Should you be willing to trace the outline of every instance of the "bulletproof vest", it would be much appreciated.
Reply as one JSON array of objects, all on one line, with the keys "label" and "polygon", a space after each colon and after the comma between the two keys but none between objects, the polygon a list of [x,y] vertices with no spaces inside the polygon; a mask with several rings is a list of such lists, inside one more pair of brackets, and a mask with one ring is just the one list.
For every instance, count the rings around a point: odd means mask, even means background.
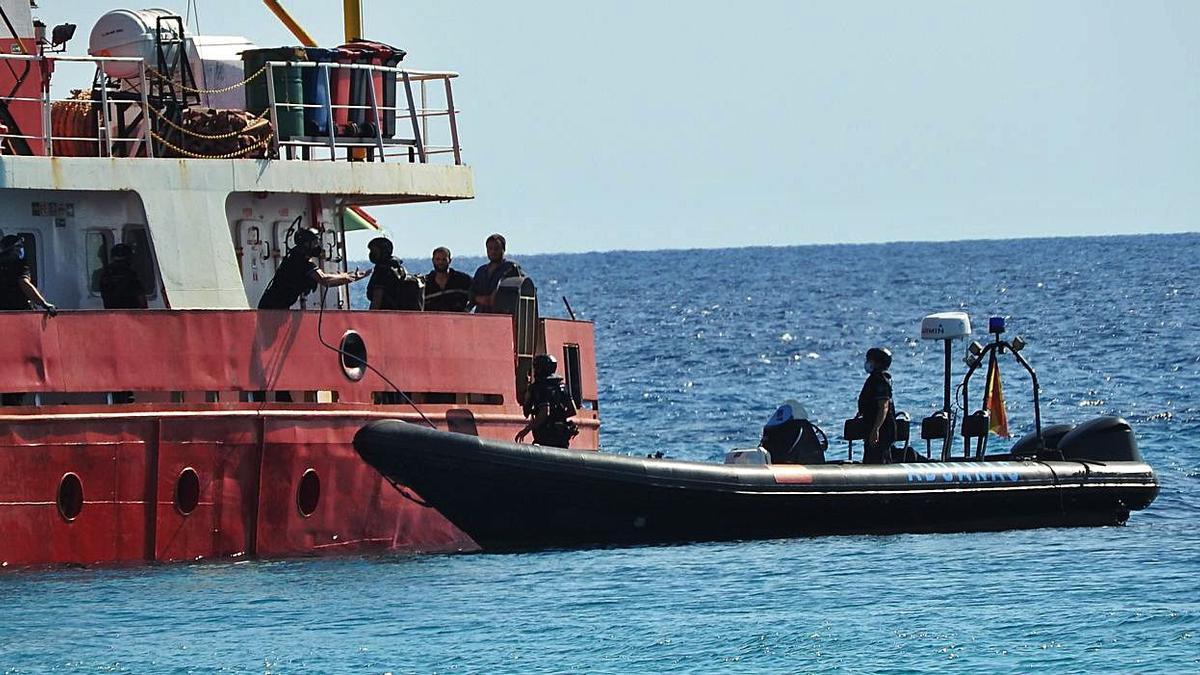
[{"label": "bulletproof vest", "polygon": [[314,266],[299,249],[293,249],[283,260],[259,302],[258,309],[289,309],[301,296],[316,290],[317,282],[309,277],[309,272]]},{"label": "bulletproof vest", "polygon": [[102,269],[99,280],[99,285],[104,307],[108,309],[136,309],[141,307],[141,302],[144,292],[136,272],[128,263],[114,262]]}]

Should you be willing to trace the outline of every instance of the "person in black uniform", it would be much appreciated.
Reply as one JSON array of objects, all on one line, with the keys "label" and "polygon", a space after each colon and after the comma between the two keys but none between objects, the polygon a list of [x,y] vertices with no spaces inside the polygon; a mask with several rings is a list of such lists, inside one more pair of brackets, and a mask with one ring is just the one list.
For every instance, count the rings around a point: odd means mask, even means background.
[{"label": "person in black uniform", "polygon": [[288,251],[259,302],[258,309],[288,309],[302,296],[315,290],[318,285],[325,287],[335,287],[349,284],[365,277],[367,272],[328,273],[321,270],[314,260],[321,254],[320,235],[317,231],[301,227],[293,236],[294,247]]},{"label": "person in black uniform", "polygon": [[98,280],[103,303],[105,309],[144,309],[148,306],[145,289],[132,264],[132,246],[122,243],[113,246],[110,252],[109,263],[101,269]]},{"label": "person in black uniform", "polygon": [[863,458],[863,464],[875,464],[891,462],[891,448],[896,436],[895,413],[892,397],[891,375],[888,371],[892,362],[892,356],[890,350],[880,347],[873,347],[867,351],[864,368],[868,375],[858,397],[858,416],[865,420],[867,428]]},{"label": "person in black uniform", "polygon": [[437,247],[432,254],[433,269],[425,276],[425,311],[467,312],[471,299],[472,278],[467,274],[449,267],[452,259],[450,250],[445,247]]},{"label": "person in black uniform", "polygon": [[374,265],[368,285],[367,294],[371,310],[398,310],[421,311],[424,307],[424,297],[423,282],[419,277],[408,274],[401,261],[393,256],[393,243],[385,237],[378,237],[368,242],[369,258]]},{"label": "person in black uniform", "polygon": [[31,310],[36,305],[42,308],[48,316],[53,317],[57,314],[56,306],[48,302],[33,283],[29,264],[26,258],[24,240],[18,235],[9,235],[0,238],[0,311],[10,311]]},{"label": "person in black uniform", "polygon": [[[0,311],[25,311],[32,310],[34,304],[41,306],[49,317],[56,316],[57,311],[54,305],[46,301],[32,281],[30,267],[27,260],[23,239],[17,235],[6,235],[0,239]],[[21,405],[24,399],[24,393],[0,393],[0,405],[8,406]]]},{"label": "person in black uniform", "polygon": [[578,432],[575,424],[569,420],[577,411],[561,377],[554,375],[558,361],[552,356],[547,354],[538,354],[533,361],[534,379],[527,391],[524,407],[525,415],[531,419],[514,439],[519,443],[532,431],[534,442],[539,445],[567,448],[571,440]]},{"label": "person in black uniform", "polygon": [[485,244],[489,261],[476,270],[470,289],[471,299],[475,306],[477,313],[491,313],[496,311],[494,307],[495,293],[501,281],[507,277],[521,276],[522,272],[518,264],[505,258],[506,241],[502,234],[492,234],[486,239]]}]

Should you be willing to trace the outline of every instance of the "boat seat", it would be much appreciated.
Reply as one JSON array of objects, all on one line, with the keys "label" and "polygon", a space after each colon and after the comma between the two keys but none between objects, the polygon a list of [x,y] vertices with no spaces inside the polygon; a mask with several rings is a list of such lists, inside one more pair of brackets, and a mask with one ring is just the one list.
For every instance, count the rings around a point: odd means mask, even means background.
[{"label": "boat seat", "polygon": [[988,435],[990,427],[990,413],[986,410],[979,410],[964,417],[961,427],[961,435],[965,438],[983,438]]}]

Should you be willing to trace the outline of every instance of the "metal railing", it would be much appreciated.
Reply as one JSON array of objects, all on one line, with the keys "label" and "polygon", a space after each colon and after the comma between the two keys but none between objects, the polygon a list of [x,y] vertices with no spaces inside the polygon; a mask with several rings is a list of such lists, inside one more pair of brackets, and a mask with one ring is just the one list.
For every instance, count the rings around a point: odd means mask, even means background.
[{"label": "metal railing", "polygon": [[[451,81],[459,76],[456,72],[410,70],[376,65],[317,62],[268,61],[265,65],[266,110],[256,111],[269,119],[272,131],[269,152],[271,158],[310,160],[404,161],[414,163],[431,163],[443,157],[456,165],[463,164]],[[47,73],[53,72],[55,62],[95,63],[93,82],[102,82],[105,63],[136,64],[137,79],[120,80],[122,87],[119,91],[106,86],[93,86],[93,98],[54,98],[46,85],[37,96],[9,96],[2,100],[14,114],[20,105],[39,105],[42,127],[39,134],[12,130],[2,138],[23,140],[42,146],[32,151],[39,156],[63,156],[54,146],[69,143],[95,143],[94,156],[154,157],[163,138],[155,132],[157,118],[175,128],[159,108],[164,104],[150,96],[149,78],[161,76],[140,57],[81,57],[54,55],[0,55],[0,65],[7,61],[25,61]],[[316,69],[326,96],[304,96],[300,103],[277,95],[275,69]],[[53,118],[55,103],[69,103],[96,108],[95,135],[55,134]],[[324,121],[319,134],[305,135],[303,120],[299,131],[293,128],[280,133],[280,117],[298,111],[303,119],[314,109]],[[335,98],[335,84],[347,99],[356,73],[366,100],[348,102]],[[131,106],[140,108],[129,130],[123,130]],[[445,120],[444,124],[431,130],[431,120]],[[248,78],[237,85],[248,86],[255,74],[247,73]],[[381,94],[395,102],[391,106],[380,100]],[[354,125],[343,122],[356,118]]]},{"label": "metal railing", "polygon": [[[49,86],[42,86],[40,96],[34,97],[11,96],[3,99],[11,108],[13,103],[22,104],[40,104],[42,129],[40,134],[15,133],[12,129],[4,138],[19,138],[28,141],[40,141],[42,145],[40,156],[55,156],[54,145],[56,141],[93,142],[97,144],[97,155],[111,157],[114,144],[130,144],[130,155],[135,153],[134,146],[144,145],[147,156],[153,157],[152,129],[149,123],[143,123],[139,134],[131,137],[112,137],[112,112],[109,97],[111,92],[105,87],[100,87],[100,99],[52,98]],[[53,130],[53,105],[57,102],[99,106],[96,136],[76,136],[54,135]],[[22,61],[37,62],[44,72],[52,72],[54,62],[95,63],[97,74],[106,63],[129,63],[137,65],[141,83],[146,81],[146,66],[143,59],[130,57],[86,57],[0,54],[0,63],[7,61]],[[143,110],[150,109],[145,86],[139,88],[138,102]]]},{"label": "metal railing", "polygon": [[[398,157],[410,162],[428,163],[436,155],[450,155],[455,165],[462,165],[461,151],[451,82],[459,73],[448,71],[421,71],[374,65],[315,62],[268,61],[266,81],[271,122],[276,131],[276,143],[284,151],[276,154],[292,157],[299,148],[303,157],[309,160],[312,149],[325,148],[331,161],[339,158],[339,149],[343,158],[382,161]],[[326,94],[320,103],[300,103],[279,100],[274,70],[278,68],[316,69]],[[281,111],[300,110],[302,117],[315,110],[325,117],[324,133],[320,135],[284,135],[279,133]],[[364,73],[361,89],[365,89],[367,101],[356,103],[334,103],[334,74],[347,80],[343,86],[350,88],[349,78],[355,73]],[[337,120],[341,111],[347,119],[357,110],[366,113],[367,123],[360,126],[358,135],[338,128]],[[448,144],[430,144],[429,120],[445,117]],[[442,106],[431,107],[428,84],[442,82]],[[412,136],[396,137],[389,128],[406,117]],[[381,94],[386,98],[389,85],[395,105],[388,106],[378,99]],[[365,149],[369,150],[365,157],[355,156]]]}]

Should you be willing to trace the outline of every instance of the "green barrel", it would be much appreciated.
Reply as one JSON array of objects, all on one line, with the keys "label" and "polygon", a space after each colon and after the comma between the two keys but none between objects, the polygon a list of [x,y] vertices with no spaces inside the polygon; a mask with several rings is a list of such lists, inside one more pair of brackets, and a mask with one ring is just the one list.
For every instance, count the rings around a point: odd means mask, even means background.
[{"label": "green barrel", "polygon": [[[278,125],[276,132],[280,140],[303,135],[304,127],[305,109],[297,106],[304,103],[304,94],[302,68],[293,66],[273,67],[274,92],[277,105],[276,113]],[[304,47],[277,47],[246,50],[242,54],[245,77],[253,76],[269,61],[284,61],[295,62],[304,61],[306,56]],[[265,74],[256,78],[245,86],[246,108],[250,113],[261,114],[269,107],[267,78]],[[297,104],[296,108],[283,104]]]}]

